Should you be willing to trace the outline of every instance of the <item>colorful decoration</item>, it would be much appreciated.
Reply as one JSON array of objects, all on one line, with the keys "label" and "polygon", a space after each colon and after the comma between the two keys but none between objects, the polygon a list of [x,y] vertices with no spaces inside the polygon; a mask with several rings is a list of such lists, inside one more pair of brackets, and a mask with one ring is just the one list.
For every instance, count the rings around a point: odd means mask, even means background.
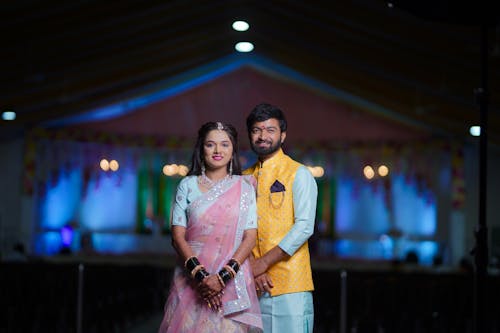
[{"label": "colorful decoration", "polygon": [[[135,137],[76,131],[71,129],[52,131],[37,129],[27,135],[24,159],[25,169],[24,190],[26,194],[43,197],[50,186],[60,181],[61,175],[74,168],[81,168],[83,183],[82,189],[86,191],[91,180],[110,176],[110,172],[101,170],[99,162],[103,159],[120,161],[117,174],[124,168],[132,169],[137,175],[137,216],[136,233],[151,233],[157,230],[161,233],[170,233],[170,222],[176,186],[182,177],[178,175],[172,177],[162,174],[162,168],[169,163],[188,163],[193,141],[179,138]],[[317,216],[318,227],[322,236],[335,237],[335,226],[337,194],[337,181],[342,176],[353,180],[354,188],[353,195],[359,195],[356,190],[367,181],[362,174],[363,165],[371,164],[376,171],[382,165],[389,166],[390,174],[382,187],[379,181],[369,182],[375,193],[384,187],[387,207],[391,207],[390,188],[390,176],[392,172],[404,175],[410,182],[415,182],[419,192],[427,196],[430,202],[434,200],[437,187],[436,168],[450,168],[452,177],[450,190],[454,209],[462,209],[465,199],[465,187],[462,144],[442,141],[430,141],[428,142],[337,144],[333,142],[318,144],[311,144],[306,147],[289,147],[285,152],[307,165],[323,166],[324,176],[317,178],[319,194]],[[245,163],[250,163],[255,159],[253,153],[242,150],[241,155]],[[121,178],[117,175],[117,185],[119,186]],[[97,187],[100,181],[95,181]]]}]

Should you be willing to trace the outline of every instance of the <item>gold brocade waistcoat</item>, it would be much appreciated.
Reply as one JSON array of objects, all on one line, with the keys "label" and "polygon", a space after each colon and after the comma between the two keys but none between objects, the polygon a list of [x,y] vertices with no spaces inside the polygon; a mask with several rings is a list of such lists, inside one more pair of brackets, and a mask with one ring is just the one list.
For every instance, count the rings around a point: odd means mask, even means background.
[{"label": "gold brocade waistcoat", "polygon": [[[256,243],[253,253],[256,258],[260,257],[280,243],[280,242],[294,225],[293,193],[292,188],[296,173],[301,164],[291,159],[280,150],[277,154],[262,163],[258,162],[253,166],[243,172],[246,174],[253,174],[257,181],[257,197],[258,231]],[[310,291],[314,289],[309,255],[308,242],[305,242],[288,260],[279,262],[272,266],[268,272],[275,286],[271,291],[272,296],[295,292]],[[279,183],[285,187],[283,192]],[[273,186],[276,181],[280,182]]]}]

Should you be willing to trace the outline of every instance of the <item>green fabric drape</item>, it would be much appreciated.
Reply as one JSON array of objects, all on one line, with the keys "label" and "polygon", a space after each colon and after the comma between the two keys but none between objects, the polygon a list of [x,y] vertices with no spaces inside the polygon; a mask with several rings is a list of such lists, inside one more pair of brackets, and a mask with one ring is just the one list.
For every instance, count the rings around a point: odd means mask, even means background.
[{"label": "green fabric drape", "polygon": [[170,233],[170,223],[175,196],[176,189],[182,177],[176,176],[172,177],[164,175],[162,171],[163,165],[161,156],[151,155],[143,159],[140,164],[138,171],[138,191],[137,195],[138,199],[137,220],[137,233],[149,233],[155,230],[162,233]]},{"label": "green fabric drape", "polygon": [[318,194],[316,216],[316,223],[318,223],[318,228],[321,236],[334,236],[335,232],[335,218],[336,184],[335,179],[332,177],[328,178],[320,178],[316,179],[318,187]]},{"label": "green fabric drape", "polygon": [[159,178],[162,170],[157,167],[156,158],[153,156],[149,156],[142,160],[138,169],[138,182],[137,205],[138,203],[137,212],[137,225],[136,229],[138,233],[148,233],[152,231],[153,225],[158,217],[158,206]]}]

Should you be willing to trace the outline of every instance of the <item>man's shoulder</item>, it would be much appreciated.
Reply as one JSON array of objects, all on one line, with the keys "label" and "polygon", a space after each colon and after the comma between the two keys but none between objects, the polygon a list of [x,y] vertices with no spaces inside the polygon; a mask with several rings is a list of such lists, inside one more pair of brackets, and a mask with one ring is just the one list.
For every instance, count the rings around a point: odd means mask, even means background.
[{"label": "man's shoulder", "polygon": [[257,163],[255,163],[246,169],[242,171],[242,175],[249,175],[253,174],[257,165]]},{"label": "man's shoulder", "polygon": [[303,164],[297,161],[288,155],[286,154],[284,154],[284,158],[286,161],[289,168],[290,166],[297,170],[300,166],[304,166]]}]

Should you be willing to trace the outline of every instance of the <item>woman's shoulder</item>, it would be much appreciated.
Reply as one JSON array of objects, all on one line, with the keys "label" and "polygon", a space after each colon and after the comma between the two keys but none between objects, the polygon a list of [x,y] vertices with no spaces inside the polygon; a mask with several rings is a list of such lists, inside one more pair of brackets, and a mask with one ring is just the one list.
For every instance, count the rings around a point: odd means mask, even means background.
[{"label": "woman's shoulder", "polygon": [[195,175],[188,175],[190,176],[186,176],[180,180],[178,187],[188,187],[197,182],[197,176]]}]

